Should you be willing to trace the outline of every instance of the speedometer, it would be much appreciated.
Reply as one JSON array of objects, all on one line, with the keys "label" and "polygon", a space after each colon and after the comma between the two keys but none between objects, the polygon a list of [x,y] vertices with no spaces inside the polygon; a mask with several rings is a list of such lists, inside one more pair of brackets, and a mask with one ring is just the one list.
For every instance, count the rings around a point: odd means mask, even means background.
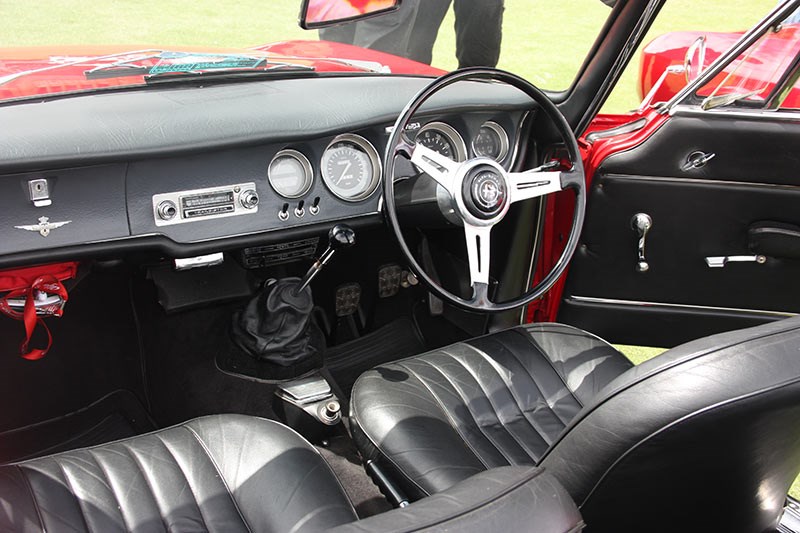
[{"label": "speedometer", "polygon": [[422,127],[417,134],[416,138],[416,142],[449,158],[454,161],[461,162],[466,159],[466,146],[463,139],[455,128],[443,122],[431,122]]},{"label": "speedometer", "polygon": [[361,136],[350,134],[336,136],[328,146],[323,154],[321,161],[321,171],[324,182],[331,192],[338,197],[346,201],[359,201],[368,197],[376,188],[380,180],[381,168],[378,153],[372,144]]}]

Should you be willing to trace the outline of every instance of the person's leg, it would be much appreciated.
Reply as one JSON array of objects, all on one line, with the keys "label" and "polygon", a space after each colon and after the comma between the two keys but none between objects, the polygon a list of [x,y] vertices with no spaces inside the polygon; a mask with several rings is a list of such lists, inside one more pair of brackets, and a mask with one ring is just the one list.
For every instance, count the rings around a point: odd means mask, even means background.
[{"label": "person's leg", "polygon": [[355,31],[353,42],[356,46],[377,50],[403,57],[407,57],[407,50],[420,3],[429,0],[404,0],[396,11],[358,22]]},{"label": "person's leg", "polygon": [[353,44],[356,27],[356,22],[352,22],[319,29],[319,40],[329,41],[347,44]]},{"label": "person's leg", "polygon": [[474,66],[484,66],[495,67],[499,59],[502,34],[502,23],[504,7],[504,0],[454,0],[456,41],[456,53],[459,63],[459,68]]},{"label": "person's leg", "polygon": [[422,63],[431,64],[433,47],[441,24],[449,8],[451,0],[421,0],[411,35],[406,57]]}]

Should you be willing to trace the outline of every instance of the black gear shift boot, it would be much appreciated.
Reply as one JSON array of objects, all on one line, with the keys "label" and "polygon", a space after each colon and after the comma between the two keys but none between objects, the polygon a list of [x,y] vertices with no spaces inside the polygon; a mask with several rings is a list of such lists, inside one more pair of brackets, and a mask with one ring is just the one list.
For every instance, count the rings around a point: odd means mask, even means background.
[{"label": "black gear shift boot", "polygon": [[321,331],[311,319],[313,304],[311,289],[307,287],[295,295],[294,291],[299,287],[300,279],[295,277],[280,279],[269,285],[257,296],[250,301],[244,309],[234,315],[232,327],[232,336],[235,343],[243,350],[258,360],[286,367],[297,364],[316,355],[324,350],[324,338]]}]

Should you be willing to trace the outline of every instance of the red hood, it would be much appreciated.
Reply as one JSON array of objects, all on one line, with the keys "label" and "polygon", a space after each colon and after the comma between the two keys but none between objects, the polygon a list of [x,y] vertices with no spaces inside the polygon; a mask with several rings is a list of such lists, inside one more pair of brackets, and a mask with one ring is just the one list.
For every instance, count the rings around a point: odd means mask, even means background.
[{"label": "red hood", "polygon": [[[145,84],[144,75],[124,76],[101,79],[86,79],[85,71],[95,68],[114,64],[126,58],[118,56],[104,59],[97,58],[133,51],[150,50],[164,50],[183,52],[264,56],[270,60],[312,66],[318,72],[365,72],[365,66],[369,68],[384,66],[382,70],[397,74],[437,76],[445,72],[430,66],[388,54],[343,44],[321,41],[294,40],[280,42],[244,49],[193,47],[181,46],[177,47],[117,45],[111,46],[73,46],[6,48],[0,49],[0,101],[33,96],[122,86],[141,85]],[[38,72],[15,76],[20,73],[40,69],[49,69]]]}]

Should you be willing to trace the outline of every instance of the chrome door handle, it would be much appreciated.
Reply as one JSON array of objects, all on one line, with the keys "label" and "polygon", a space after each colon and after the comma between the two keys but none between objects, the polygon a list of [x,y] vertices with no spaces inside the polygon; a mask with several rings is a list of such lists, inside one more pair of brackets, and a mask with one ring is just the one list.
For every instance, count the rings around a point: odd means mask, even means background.
[{"label": "chrome door handle", "polygon": [[636,213],[631,220],[631,226],[633,230],[637,232],[639,238],[637,247],[638,255],[638,259],[636,267],[637,272],[643,273],[649,271],[649,264],[646,260],[645,255],[646,238],[648,233],[652,227],[653,221],[649,214],[643,213]]},{"label": "chrome door handle", "polygon": [[709,268],[723,268],[730,262],[754,262],[758,264],[764,264],[767,258],[763,255],[740,255],[738,256],[711,256],[705,258],[706,263]]},{"label": "chrome door handle", "polygon": [[703,167],[712,159],[715,157],[716,153],[707,153],[700,151],[694,151],[688,155],[685,163],[681,166],[681,170],[685,172]]}]

